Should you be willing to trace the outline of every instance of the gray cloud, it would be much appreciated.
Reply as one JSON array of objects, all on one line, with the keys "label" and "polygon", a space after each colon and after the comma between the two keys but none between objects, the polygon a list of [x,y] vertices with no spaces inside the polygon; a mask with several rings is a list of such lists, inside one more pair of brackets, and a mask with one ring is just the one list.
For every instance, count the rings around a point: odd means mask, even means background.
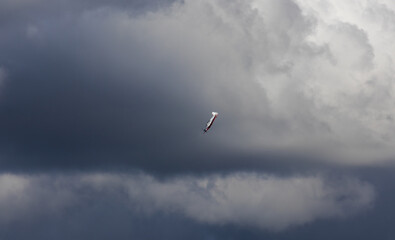
[{"label": "gray cloud", "polygon": [[129,194],[136,199],[148,209],[156,208],[167,211],[181,212],[190,217],[199,221],[216,224],[232,224],[257,227],[274,230],[281,230],[290,226],[303,224],[321,218],[328,218],[344,216],[367,207],[372,203],[374,196],[373,188],[369,185],[353,179],[345,179],[341,187],[328,184],[319,177],[307,177],[281,178],[244,174],[238,174],[225,177],[213,177],[193,179],[179,179],[174,181],[163,183],[147,178],[140,180],[129,185]]},{"label": "gray cloud", "polygon": [[[84,9],[72,18],[63,15],[50,22],[33,21],[24,27],[16,42],[9,34],[2,46],[2,63],[10,72],[10,83],[5,87],[1,111],[7,116],[3,121],[3,154],[11,160],[7,164],[17,163],[24,153],[31,158],[43,159],[60,156],[65,159],[57,162],[71,165],[93,159],[105,162],[121,163],[131,158],[134,166],[139,167],[161,156],[174,163],[170,167],[194,158],[203,159],[201,152],[212,153],[210,161],[245,154],[266,157],[268,152],[286,153],[290,156],[304,156],[345,164],[372,164],[388,160],[393,156],[392,91],[391,84],[393,77],[392,56],[388,54],[393,45],[387,18],[380,18],[379,11],[385,11],[390,20],[392,10],[384,5],[370,3],[352,14],[354,21],[347,16],[353,5],[337,15],[335,2],[327,13],[315,14],[322,9],[318,3],[283,1],[236,1],[231,4],[221,1],[177,2],[141,15],[105,5]],[[213,134],[202,139],[198,132],[212,110],[221,112]],[[362,20],[364,14],[368,14],[370,20]],[[383,38],[375,37],[378,30]],[[371,11],[363,12],[368,6]]]},{"label": "gray cloud", "polygon": [[[0,2],[0,162],[2,174],[0,178],[0,238],[24,239],[33,232],[37,239],[53,239],[57,232],[73,233],[81,239],[113,239],[112,233],[119,234],[119,239],[130,239],[136,234],[145,239],[156,239],[163,236],[146,226],[159,225],[160,233],[186,231],[188,237],[169,235],[169,239],[216,238],[205,232],[223,232],[223,239],[254,238],[245,228],[280,230],[300,226],[289,234],[260,231],[255,238],[284,239],[314,235],[313,231],[335,229],[321,239],[351,232],[362,234],[361,226],[371,226],[370,216],[382,222],[374,228],[383,236],[391,213],[380,204],[379,211],[356,220],[348,220],[345,229],[330,221],[361,212],[370,207],[375,199],[375,188],[364,181],[347,177],[336,181],[310,172],[342,172],[346,175],[355,168],[340,169],[345,165],[379,165],[393,160],[393,98],[394,6],[390,0],[333,2],[288,0],[214,1],[61,1],[36,0],[30,1],[5,1]],[[212,111],[218,111],[220,115],[210,133],[203,135],[201,129]],[[392,179],[379,182],[378,191],[389,199],[393,198],[387,186]],[[88,173],[70,174],[70,170],[101,172],[96,174]],[[151,175],[129,173],[135,169],[148,171]],[[103,227],[81,228],[92,223]],[[332,226],[321,227],[319,219]],[[190,223],[195,230],[183,230]],[[76,237],[65,234],[64,239]],[[33,171],[39,175],[25,175]],[[257,173],[239,173],[253,170]]]},{"label": "gray cloud", "polygon": [[26,175],[2,174],[0,178],[0,207],[2,211],[0,220],[3,225],[29,218],[36,218],[43,215],[52,217],[65,211],[82,206],[90,208],[86,203],[92,201],[98,197],[108,199],[113,204],[125,204],[135,211],[142,211],[148,215],[159,211],[167,213],[178,213],[197,221],[216,225],[231,224],[274,230],[282,230],[290,226],[303,224],[317,219],[343,217],[360,211],[370,207],[373,202],[375,195],[373,187],[369,184],[355,179],[345,178],[334,183],[318,176],[280,178],[268,175],[262,175],[243,173],[225,176],[213,175],[205,177],[184,176],[160,181],[151,176],[142,174],[130,175],[91,173],[89,174],[63,175]]}]

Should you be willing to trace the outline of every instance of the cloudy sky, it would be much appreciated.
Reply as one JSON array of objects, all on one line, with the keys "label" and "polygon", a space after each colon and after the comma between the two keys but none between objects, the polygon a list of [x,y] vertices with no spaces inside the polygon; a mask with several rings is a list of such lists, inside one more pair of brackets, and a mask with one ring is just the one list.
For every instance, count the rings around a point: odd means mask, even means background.
[{"label": "cloudy sky", "polygon": [[[394,239],[395,199],[395,48],[395,3],[391,0],[117,0],[0,0],[0,239],[203,239],[210,240],[247,239]],[[206,135],[201,131],[213,111],[220,112],[216,122]]]}]

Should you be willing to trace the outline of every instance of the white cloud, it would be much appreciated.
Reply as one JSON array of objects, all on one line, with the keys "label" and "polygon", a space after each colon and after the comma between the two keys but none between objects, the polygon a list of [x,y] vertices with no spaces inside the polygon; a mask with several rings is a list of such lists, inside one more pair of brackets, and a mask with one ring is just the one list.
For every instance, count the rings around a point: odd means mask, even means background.
[{"label": "white cloud", "polygon": [[133,209],[150,213],[159,211],[171,214],[181,214],[187,217],[200,222],[217,225],[230,224],[274,230],[281,230],[294,225],[300,225],[317,219],[343,217],[364,210],[372,205],[375,195],[373,187],[369,184],[352,178],[344,178],[335,182],[329,181],[319,176],[296,177],[282,178],[269,175],[263,175],[242,173],[225,176],[215,175],[200,177],[185,176],[166,180],[159,180],[151,176],[142,174],[128,175],[106,174],[95,174],[57,175],[24,175],[4,174],[0,175],[0,224],[42,215],[60,214],[70,208],[83,206],[89,207],[89,203],[99,196],[115,204],[123,203]]},{"label": "white cloud", "polygon": [[368,184],[352,179],[345,179],[340,186],[332,186],[319,177],[303,177],[281,178],[270,176],[262,176],[251,174],[237,174],[225,177],[217,176],[198,178],[182,178],[165,182],[161,182],[146,176],[128,182],[129,193],[132,199],[150,210],[155,209],[172,212],[180,212],[191,218],[202,222],[214,224],[232,224],[256,227],[274,230],[281,230],[290,226],[303,224],[317,219],[344,216],[367,207],[372,203],[374,196],[373,188]]},{"label": "white cloud", "polygon": [[[286,150],[316,153],[324,158],[347,164],[369,164],[387,160],[395,155],[395,125],[394,76],[395,69],[393,64],[395,48],[393,25],[395,12],[390,2],[360,1],[293,1],[289,0],[239,1],[186,1],[136,18],[121,12],[92,11],[85,14],[85,23],[90,26],[99,20],[106,30],[102,34],[126,40],[131,38],[140,43],[145,51],[158,65],[177,66],[184,74],[180,84],[196,86],[201,94],[194,100],[223,113],[226,118],[221,127],[217,125],[217,142],[251,150],[270,149]],[[134,45],[129,53],[127,44],[121,46],[125,55],[133,56]],[[120,50],[115,53],[121,58]],[[174,84],[169,82],[155,84]]]}]

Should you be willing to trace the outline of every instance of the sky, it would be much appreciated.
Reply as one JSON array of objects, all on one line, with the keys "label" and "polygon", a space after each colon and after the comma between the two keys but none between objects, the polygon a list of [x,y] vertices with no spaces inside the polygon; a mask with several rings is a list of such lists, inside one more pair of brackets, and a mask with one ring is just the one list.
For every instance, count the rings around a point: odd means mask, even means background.
[{"label": "sky", "polygon": [[[203,239],[207,240],[260,239],[394,239],[395,233],[392,223],[395,218],[393,183],[395,167],[395,3],[390,0],[192,0],[0,0],[0,239]],[[202,131],[213,110],[220,114],[207,134]]]}]

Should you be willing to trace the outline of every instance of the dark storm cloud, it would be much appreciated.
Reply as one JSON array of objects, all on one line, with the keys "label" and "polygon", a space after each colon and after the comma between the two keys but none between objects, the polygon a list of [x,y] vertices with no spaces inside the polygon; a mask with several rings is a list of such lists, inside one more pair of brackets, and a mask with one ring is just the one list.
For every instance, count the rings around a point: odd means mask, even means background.
[{"label": "dark storm cloud", "polygon": [[[358,179],[366,176],[350,168],[342,170],[337,166],[375,164],[393,156],[392,95],[392,56],[387,53],[394,47],[390,22],[393,16],[391,7],[370,2],[370,10],[350,2],[341,7],[346,13],[337,10],[337,3],[326,11],[327,1],[220,1],[58,1],[37,0],[33,1],[4,1],[0,3],[0,154],[1,158],[0,205],[4,210],[0,217],[3,239],[24,238],[25,234],[38,238],[49,238],[67,232],[78,238],[104,237],[113,231],[119,239],[138,237],[157,239],[156,232],[145,226],[157,221],[153,228],[174,239],[173,233],[186,226],[182,234],[208,239],[242,238],[241,233],[253,239],[266,235],[287,239],[287,233],[276,235],[261,230],[278,231],[309,223],[315,229],[317,219],[340,218],[362,212],[373,205],[377,186]],[[219,116],[210,132],[204,136],[201,131],[211,111],[219,111]],[[130,204],[145,212],[151,212],[155,216],[146,218]],[[211,226],[224,225],[224,234],[217,228],[211,230]],[[54,230],[44,229],[40,223],[49,224]],[[260,229],[256,236],[250,231],[250,227]],[[137,176],[130,172],[141,171],[148,172]],[[75,176],[66,175],[74,171],[83,171]],[[195,221],[181,224],[185,218]],[[333,170],[335,177],[327,177]],[[126,216],[131,207],[131,216]]]},{"label": "dark storm cloud", "polygon": [[[14,29],[4,29],[5,35],[1,41],[1,64],[7,75],[3,88],[0,112],[3,116],[0,135],[4,169],[69,167],[74,168],[121,167],[140,168],[159,171],[189,171],[263,168],[260,166],[278,166],[281,158],[284,166],[308,166],[311,158],[328,159],[329,163],[364,164],[390,158],[392,149],[387,146],[391,140],[391,112],[383,113],[392,106],[388,101],[380,108],[376,107],[380,93],[391,79],[387,74],[392,67],[375,68],[373,56],[381,56],[382,52],[376,41],[369,42],[370,28],[359,29],[352,24],[340,23],[335,27],[308,13],[309,5],[285,0],[276,2],[237,2],[228,5],[220,1],[195,3],[191,1],[168,4],[156,10],[157,2],[147,2],[148,11],[143,7],[142,14],[133,13],[134,2],[126,9],[121,8],[123,2],[115,2],[113,6],[105,2],[69,2],[60,16],[46,16],[50,21],[33,20],[20,24]],[[202,135],[200,131],[211,111],[220,112],[213,134]],[[369,92],[362,83],[374,78],[381,79]],[[343,54],[343,44],[347,43],[352,54]],[[389,61],[384,58],[376,57],[377,61]],[[332,84],[332,79],[340,79],[337,84]],[[370,72],[360,76],[362,69]],[[344,76],[354,76],[350,81]],[[40,1],[33,5],[46,4]],[[76,15],[67,15],[68,10]]]},{"label": "dark storm cloud", "polygon": [[[106,56],[99,47],[90,47],[92,38],[85,33],[83,27],[71,27],[76,22],[72,20],[63,25],[60,21],[44,29],[44,39],[33,40],[21,38],[15,42],[9,41],[2,45],[2,49],[4,62],[11,62],[7,66],[8,79],[6,90],[2,94],[1,112],[6,117],[2,119],[4,132],[1,137],[3,153],[9,156],[9,161],[18,164],[26,163],[32,167],[36,165],[40,167],[72,164],[77,168],[87,160],[90,166],[107,160],[115,163],[131,159],[131,163],[150,158],[151,153],[157,152],[159,147],[170,139],[177,139],[175,143],[167,142],[169,147],[162,146],[161,151],[181,151],[185,133],[185,125],[191,119],[198,119],[195,127],[199,133],[201,122],[196,115],[190,115],[196,107],[186,98],[188,91],[184,85],[177,88],[183,90],[184,94],[171,90],[174,86],[171,74],[160,70],[153,76],[148,76],[137,69],[141,66],[150,64],[145,60],[137,57],[138,45],[127,52],[133,55],[126,60],[135,61],[140,65],[129,63],[136,72],[127,76],[111,64],[112,56]],[[166,83],[161,84],[153,82],[149,78]],[[7,159],[2,162],[6,165]]]},{"label": "dark storm cloud", "polygon": [[[28,48],[21,50],[29,53],[25,59],[8,68],[9,80],[6,84],[8,89],[3,92],[1,105],[3,133],[1,137],[3,153],[9,157],[9,163],[43,167],[48,166],[62,166],[70,164],[76,167],[86,164],[93,166],[104,161],[108,161],[115,165],[125,161],[132,166],[138,166],[147,160],[149,166],[156,156],[166,157],[168,165],[177,154],[185,155],[192,133],[195,137],[200,137],[200,128],[207,114],[197,116],[195,104],[187,99],[185,93],[189,92],[185,85],[179,86],[184,94],[180,94],[165,85],[171,84],[173,76],[159,71],[160,76],[153,76],[158,80],[167,81],[160,86],[143,83],[148,77],[137,72],[131,76],[122,76],[106,65],[107,61],[92,63],[91,67],[77,59],[83,58],[85,46],[72,46],[60,51],[56,46],[45,47],[32,50]],[[70,38],[66,37],[62,42],[69,42]],[[3,164],[7,164],[7,160],[3,160]],[[187,132],[188,128],[195,131]]]},{"label": "dark storm cloud", "polygon": [[[168,58],[166,50],[155,49],[155,41],[146,43],[146,36],[139,29],[133,30],[122,24],[123,19],[129,24],[130,18],[122,12],[114,12],[107,10],[87,13],[75,19],[61,18],[52,23],[40,24],[31,29],[17,33],[19,39],[6,41],[2,46],[3,57],[8,75],[2,96],[0,111],[4,117],[1,122],[3,131],[0,137],[4,169],[79,168],[121,167],[140,168],[160,172],[188,170],[194,171],[253,168],[262,157],[254,153],[236,152],[226,143],[238,144],[243,137],[239,135],[238,120],[249,121],[249,116],[242,116],[245,103],[240,97],[233,99],[234,87],[224,85],[220,98],[206,96],[211,87],[215,91],[219,86],[210,82],[215,79],[206,79],[194,69],[188,69],[190,62],[184,63],[177,57]],[[212,108],[222,110],[217,129],[222,131],[222,138],[209,135],[202,136],[201,130]],[[260,88],[255,82],[236,88],[243,94],[249,94],[250,98],[263,99],[259,91],[251,92],[253,88]],[[281,125],[270,119],[264,121],[279,129]],[[225,108],[221,107],[225,101],[230,104]],[[240,158],[247,158],[241,163],[236,160]],[[112,29],[119,27],[121,32]],[[232,128],[227,130],[222,125]]]}]

